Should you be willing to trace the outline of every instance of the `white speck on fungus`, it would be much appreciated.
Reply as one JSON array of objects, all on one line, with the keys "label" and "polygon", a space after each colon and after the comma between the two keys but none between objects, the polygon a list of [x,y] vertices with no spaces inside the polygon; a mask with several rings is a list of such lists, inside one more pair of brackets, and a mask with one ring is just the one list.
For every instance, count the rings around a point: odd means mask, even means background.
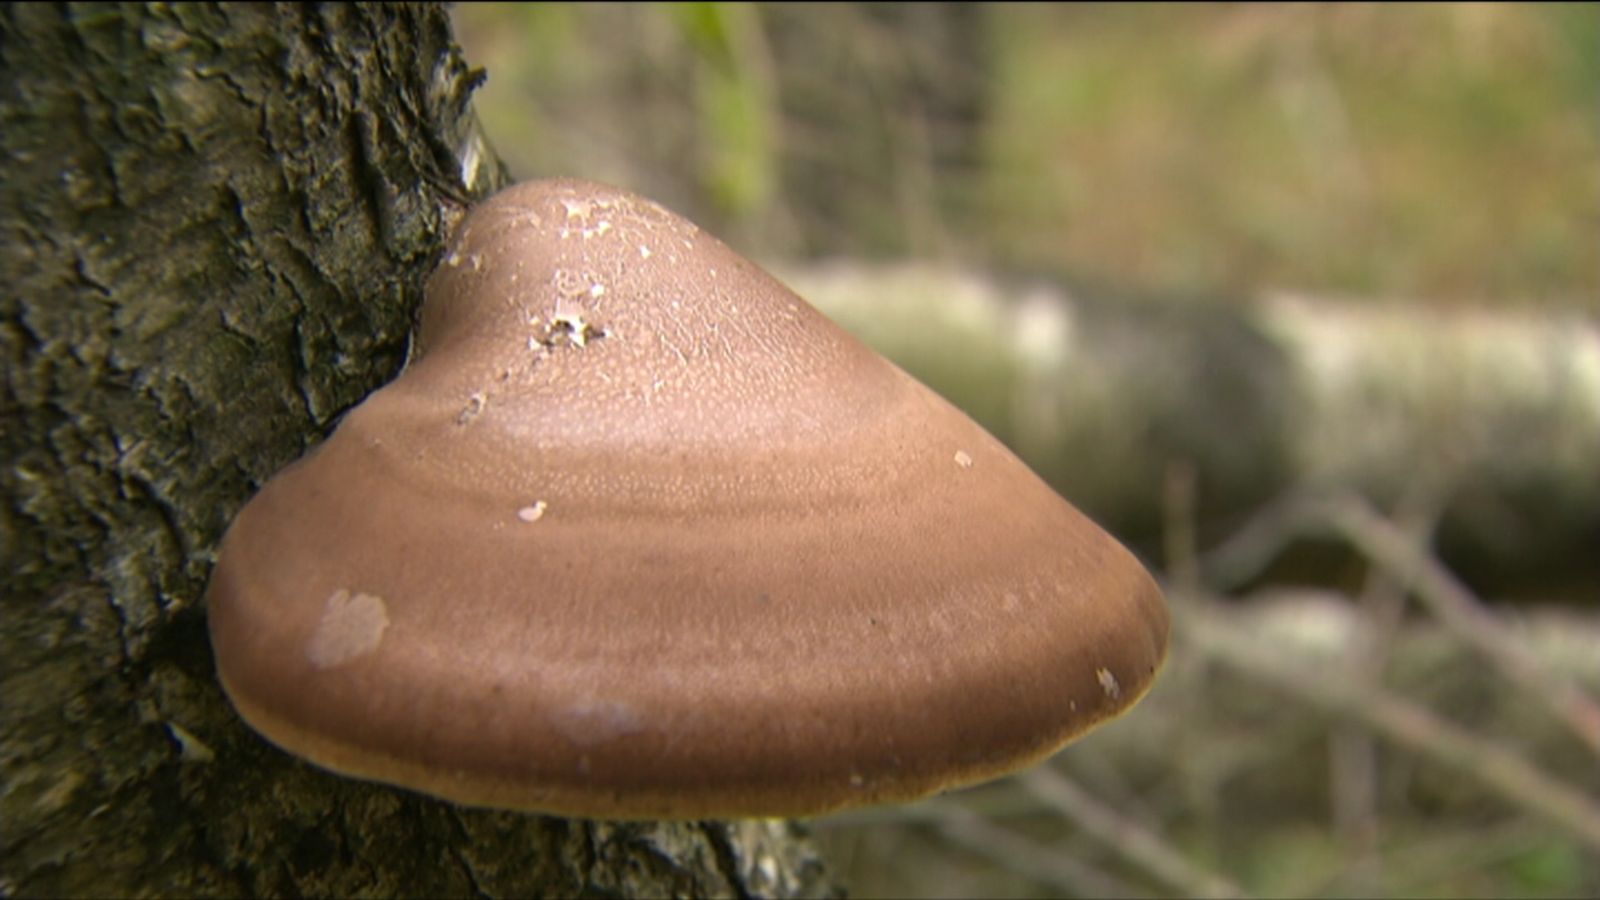
[{"label": "white speck on fungus", "polygon": [[377,648],[389,624],[385,603],[380,596],[363,593],[353,594],[342,588],[333,592],[326,600],[324,612],[307,645],[307,655],[314,668],[325,669],[344,664]]},{"label": "white speck on fungus", "polygon": [[1108,697],[1114,699],[1120,696],[1121,692],[1120,686],[1114,675],[1108,670],[1104,668],[1096,668],[1096,676],[1103,690]]},{"label": "white speck on fungus", "polygon": [[954,456],[954,460],[958,466],[964,469],[969,468],[973,465],[973,459],[967,452],[958,450]]},{"label": "white speck on fungus", "polygon": [[624,703],[606,701],[582,700],[567,708],[551,711],[548,715],[551,725],[576,747],[588,747],[606,743],[628,735],[644,731],[647,727],[644,713]]},{"label": "white speck on fungus", "polygon": [[528,506],[522,508],[517,511],[517,518],[526,523],[532,523],[537,521],[542,518],[547,508],[547,503],[541,499]]}]

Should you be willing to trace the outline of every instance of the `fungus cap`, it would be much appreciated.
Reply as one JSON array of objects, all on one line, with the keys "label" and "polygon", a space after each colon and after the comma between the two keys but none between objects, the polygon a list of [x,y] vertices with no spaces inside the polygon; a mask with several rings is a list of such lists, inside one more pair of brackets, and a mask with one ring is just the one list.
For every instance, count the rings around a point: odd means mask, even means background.
[{"label": "fungus cap", "polygon": [[427,287],[413,359],[402,375],[352,410],[326,442],[270,480],[229,526],[207,596],[219,679],[243,719],[272,742],[325,768],[470,804],[600,818],[799,816],[916,798],[1030,765],[1138,700],[1165,656],[1169,618],[1157,587],[1137,561],[966,416],[841,330],[763,271],[674,213],[631,193],[591,182],[555,180],[518,184],[481,204],[459,225]]}]

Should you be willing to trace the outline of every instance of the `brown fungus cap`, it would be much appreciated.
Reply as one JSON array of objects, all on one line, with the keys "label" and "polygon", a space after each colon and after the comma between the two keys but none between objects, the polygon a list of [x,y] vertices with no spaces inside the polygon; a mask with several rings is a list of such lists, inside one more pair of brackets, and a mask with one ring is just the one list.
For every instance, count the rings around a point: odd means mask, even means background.
[{"label": "brown fungus cap", "polygon": [[608,818],[801,816],[913,798],[1004,774],[1037,761],[1139,699],[1165,656],[1169,620],[1159,590],[1137,561],[966,416],[848,335],[759,268],[686,220],[643,198],[601,184],[557,179],[517,185],[478,206],[461,225],[428,285],[415,356],[405,373],[356,407],[318,449],[271,480],[231,524],[209,590],[210,627],[222,684],[243,718],[274,743],[329,770],[426,792],[458,803]]}]

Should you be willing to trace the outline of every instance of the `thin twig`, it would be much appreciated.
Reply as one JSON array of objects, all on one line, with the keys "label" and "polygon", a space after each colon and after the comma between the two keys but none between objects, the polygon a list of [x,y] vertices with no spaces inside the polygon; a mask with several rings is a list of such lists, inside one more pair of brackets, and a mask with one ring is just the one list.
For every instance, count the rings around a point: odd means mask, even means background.
[{"label": "thin twig", "polygon": [[1156,834],[1101,803],[1068,779],[1045,764],[1020,774],[1018,778],[1036,797],[1107,847],[1137,866],[1143,871],[1185,896],[1213,898],[1239,898],[1245,896],[1241,888],[1227,879],[1194,866],[1178,851]]},{"label": "thin twig", "polygon": [[1198,592],[1201,584],[1201,567],[1196,536],[1198,515],[1197,468],[1190,459],[1172,461],[1166,467],[1163,497],[1163,524],[1164,552],[1168,576],[1173,590],[1182,593]]},{"label": "thin twig", "polygon": [[1359,552],[1409,586],[1418,599],[1452,632],[1479,651],[1509,679],[1546,707],[1591,749],[1600,755],[1600,704],[1568,681],[1550,673],[1508,634],[1503,625],[1459,579],[1362,498],[1351,493],[1328,499],[1293,491],[1258,514],[1230,538],[1200,559],[1204,582],[1214,590],[1234,589],[1257,575],[1295,539],[1333,532],[1351,543]]},{"label": "thin twig", "polygon": [[1265,571],[1269,565],[1295,541],[1313,532],[1311,520],[1314,499],[1300,490],[1293,490],[1276,499],[1254,514],[1225,540],[1208,550],[1199,560],[1200,581],[1212,590],[1221,593],[1237,590]]},{"label": "thin twig", "polygon": [[1404,531],[1377,513],[1366,501],[1355,495],[1344,495],[1321,504],[1326,520],[1365,555],[1412,587],[1413,593],[1449,629],[1480,652],[1510,680],[1538,702],[1544,704],[1594,751],[1600,754],[1600,705],[1569,682],[1551,674],[1509,634],[1503,625],[1459,579],[1424,551]]},{"label": "thin twig", "polygon": [[[1384,879],[1384,857],[1379,851],[1381,820],[1378,809],[1379,775],[1377,740],[1370,727],[1351,721],[1337,724],[1330,736],[1330,794],[1334,831],[1353,851],[1346,864],[1345,893],[1354,896],[1377,896]],[[1388,660],[1405,610],[1409,587],[1397,574],[1382,566],[1371,566],[1356,602],[1362,622],[1344,656],[1350,675],[1362,689],[1383,689]],[[1395,513],[1395,519],[1416,546],[1427,546],[1437,525],[1440,511],[1439,493],[1424,479],[1411,486]]]},{"label": "thin twig", "polygon": [[1047,886],[1076,896],[1116,898],[1137,896],[1138,892],[1122,880],[1049,847],[1019,835],[956,803],[936,802],[924,805],[934,810],[933,821],[941,836],[950,841],[998,862],[1009,870],[1023,874]]},{"label": "thin twig", "polygon": [[1206,609],[1214,603],[1193,597],[1174,612],[1181,612],[1179,633],[1208,656],[1340,714],[1360,720],[1373,729],[1435,761],[1457,768],[1522,808],[1533,811],[1562,826],[1590,846],[1600,850],[1600,806],[1589,801],[1585,793],[1548,776],[1508,749],[1473,735],[1433,714],[1427,709],[1380,690],[1358,686],[1348,679],[1333,677],[1288,661],[1272,648],[1237,632],[1220,612]]},{"label": "thin twig", "polygon": [[[1198,552],[1197,530],[1199,499],[1197,468],[1190,459],[1170,461],[1165,474],[1163,496],[1163,544],[1169,581],[1165,592],[1175,606],[1188,596],[1198,596],[1202,589],[1203,564]],[[1198,854],[1216,856],[1224,833],[1223,802],[1218,784],[1199,750],[1206,744],[1204,727],[1179,727],[1169,752],[1182,801],[1197,821]],[[1202,653],[1172,653],[1163,678],[1169,692],[1187,706],[1205,704],[1212,695],[1215,667]]]}]

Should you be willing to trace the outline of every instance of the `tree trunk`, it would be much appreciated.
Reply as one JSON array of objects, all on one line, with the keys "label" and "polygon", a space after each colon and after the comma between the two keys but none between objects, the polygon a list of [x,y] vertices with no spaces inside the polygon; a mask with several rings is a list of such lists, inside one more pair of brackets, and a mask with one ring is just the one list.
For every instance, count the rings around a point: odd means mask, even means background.
[{"label": "tree trunk", "polygon": [[201,601],[218,537],[254,488],[329,431],[342,412],[393,375],[402,363],[422,281],[464,204],[503,185],[504,171],[477,133],[468,98],[480,75],[465,68],[438,4],[8,4],[0,15],[0,148],[8,164],[0,195],[5,289],[0,308],[4,485],[3,691],[4,843],[0,895],[136,896],[815,895],[834,891],[809,843],[787,822],[607,824],[458,808],[404,791],[342,779],[298,762],[257,738],[231,711],[215,680]]}]

